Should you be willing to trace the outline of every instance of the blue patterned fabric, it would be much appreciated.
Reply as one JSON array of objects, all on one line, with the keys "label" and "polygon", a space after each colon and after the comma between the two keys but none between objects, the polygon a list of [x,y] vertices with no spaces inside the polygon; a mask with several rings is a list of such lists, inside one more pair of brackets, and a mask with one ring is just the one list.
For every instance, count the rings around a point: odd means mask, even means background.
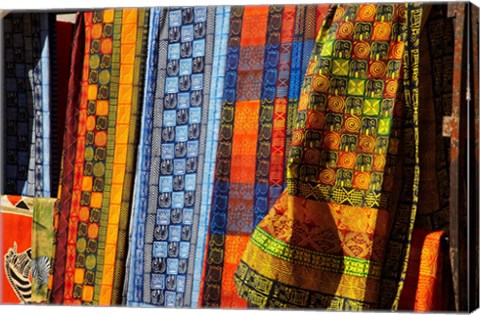
[{"label": "blue patterned fabric", "polygon": [[5,193],[27,196],[50,197],[51,193],[50,172],[51,159],[50,144],[51,135],[50,116],[51,98],[50,49],[53,39],[50,34],[52,26],[51,15],[42,13],[29,13],[27,14],[9,14],[4,20],[5,49],[4,53],[5,77],[5,92],[6,158],[4,167]]},{"label": "blue patterned fabric", "polygon": [[220,123],[221,105],[222,104],[228,39],[229,33],[230,16],[231,8],[218,6],[216,10],[214,56],[213,55],[212,74],[207,132],[205,155],[203,170],[202,197],[200,215],[198,226],[198,235],[195,256],[195,265],[193,275],[193,285],[192,292],[191,307],[198,308],[198,301],[204,256],[205,247],[208,228],[208,222],[211,206],[211,200],[213,192],[214,175],[216,160],[216,156],[218,141],[218,135]]},{"label": "blue patterned fabric", "polygon": [[129,305],[133,306],[137,306],[141,304],[143,293],[143,285],[144,279],[143,268],[145,219],[146,211],[148,204],[148,188],[150,173],[152,133],[153,121],[153,108],[154,104],[157,79],[158,59],[159,51],[158,47],[159,41],[159,24],[162,18],[165,14],[165,10],[156,8],[150,11],[150,17],[148,51],[146,66],[145,90],[144,94],[139,147],[137,157],[137,161],[133,200],[132,205],[130,233],[129,248],[126,267],[126,277],[124,295]]},{"label": "blue patterned fabric", "polygon": [[[198,247],[203,245],[208,207],[201,207],[207,204],[208,193],[203,195],[204,182],[212,182],[210,173],[215,156],[209,150],[215,150],[218,125],[218,114],[220,106],[217,84],[217,76],[222,77],[222,51],[219,44],[214,57],[215,20],[224,21],[223,8],[206,7],[151,9],[150,37],[147,67],[146,91],[142,121],[143,128],[141,133],[130,238],[126,303],[131,306],[150,305],[173,307],[191,306],[194,278]],[[212,62],[214,58],[216,75],[212,79]],[[199,226],[203,226],[199,236]],[[214,96],[210,102],[211,91]],[[216,10],[220,13],[217,17]]]}]

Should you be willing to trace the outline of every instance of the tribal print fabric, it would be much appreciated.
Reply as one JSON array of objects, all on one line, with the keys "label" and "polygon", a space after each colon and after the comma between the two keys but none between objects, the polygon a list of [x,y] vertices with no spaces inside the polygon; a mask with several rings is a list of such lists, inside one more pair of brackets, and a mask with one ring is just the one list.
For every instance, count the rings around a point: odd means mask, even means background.
[{"label": "tribal print fabric", "polygon": [[13,195],[0,195],[0,239],[1,243],[0,248],[0,291],[2,294],[0,297],[0,303],[6,303],[10,304],[17,303],[26,304],[32,302],[32,283],[31,279],[32,259],[32,234],[33,198]]},{"label": "tribal print fabric", "polygon": [[[414,5],[334,5],[317,37],[317,42],[308,67],[298,106],[297,121],[293,131],[287,178],[287,188],[265,218],[257,225],[234,277],[240,294],[255,307],[311,307],[341,310],[355,310],[381,308],[396,308],[405,272],[411,233],[415,216],[418,186],[418,144],[415,140],[418,134],[418,58],[418,37],[422,10]],[[403,186],[396,187],[394,177],[397,158],[403,158]],[[398,157],[400,134],[406,135],[402,144],[409,155]],[[405,122],[402,127],[400,118],[403,112]]]},{"label": "tribal print fabric", "polygon": [[55,53],[51,47],[54,43],[54,37],[52,33],[54,23],[52,14],[44,13],[34,13],[22,14],[8,14],[3,20],[4,26],[4,39],[5,47],[3,64],[4,68],[4,96],[5,108],[4,117],[6,154],[5,163],[2,167],[6,194],[20,195],[36,197],[50,197],[52,190],[56,188],[58,183],[51,181],[50,167],[56,165],[54,156],[52,156],[50,141],[57,135],[52,133],[51,119],[52,91],[51,60],[55,60]]},{"label": "tribal print fabric", "polygon": [[57,199],[51,198],[33,198],[33,208],[31,250],[32,296],[32,303],[45,304],[49,302],[48,291],[48,285],[52,269],[54,241],[54,228],[53,224],[55,208]]},{"label": "tribal print fabric", "polygon": [[263,218],[270,204],[274,203],[284,186],[285,166],[285,153],[301,84],[314,42],[316,30],[320,27],[328,6],[256,6],[232,7],[230,17],[230,27],[226,60],[225,80],[218,144],[211,210],[200,292],[199,306],[206,307],[238,308],[247,306],[247,302],[238,296],[233,280],[234,271],[255,225]]},{"label": "tribal print fabric", "polygon": [[[143,63],[147,37],[149,10],[126,9],[124,10],[107,10],[84,13],[85,27],[85,45],[81,91],[78,113],[76,148],[76,156],[68,155],[69,161],[63,161],[63,165],[74,163],[73,190],[69,209],[62,208],[60,214],[68,217],[68,234],[66,248],[63,296],[63,304],[88,304],[103,305],[120,304],[124,276],[128,226],[130,214],[133,172],[140,102],[143,94]],[[70,182],[61,180],[69,186]],[[62,214],[67,210],[69,215]],[[63,275],[53,273],[58,277]]]},{"label": "tribal print fabric", "polygon": [[[142,131],[138,162],[138,171],[133,218],[132,239],[130,253],[130,270],[127,301],[129,305],[146,304],[170,307],[190,306],[200,210],[202,197],[203,169],[206,153],[204,144],[212,142],[214,120],[209,120],[210,110],[214,111],[219,102],[213,101],[210,106],[210,84],[218,79],[211,78],[213,58],[219,58],[214,56],[215,22],[222,23],[222,14],[217,15],[213,7],[184,8],[154,9],[150,25],[152,37],[148,62],[145,103],[142,120],[144,127]],[[218,7],[217,11],[222,12],[224,8]]]},{"label": "tribal print fabric", "polygon": [[190,6],[88,10],[76,13],[75,23],[55,21],[56,13],[9,13],[4,19],[4,158],[0,197],[0,303],[49,304],[175,308],[312,308],[328,310],[450,310],[454,308],[455,265],[451,270],[447,252],[453,192],[450,181],[451,138],[444,137],[444,117],[452,114],[454,59],[454,19],[449,17],[449,5],[402,3],[354,4]]}]

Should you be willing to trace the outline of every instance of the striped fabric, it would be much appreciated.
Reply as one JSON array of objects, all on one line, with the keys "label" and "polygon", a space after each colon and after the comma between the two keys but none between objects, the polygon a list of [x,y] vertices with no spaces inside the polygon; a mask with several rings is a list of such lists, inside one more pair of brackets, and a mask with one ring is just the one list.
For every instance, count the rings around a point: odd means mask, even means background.
[{"label": "striped fabric", "polygon": [[55,233],[55,257],[52,270],[52,280],[49,285],[51,303],[60,304],[63,300],[64,280],[65,272],[67,239],[68,235],[68,224],[72,199],[75,168],[75,157],[77,149],[78,119],[78,115],[80,108],[82,80],[85,44],[84,41],[85,35],[84,14],[77,14],[75,23],[70,65],[70,73],[68,83],[68,91],[67,102],[65,112],[65,128],[63,134],[63,142],[61,172],[59,182],[59,189],[58,194],[59,200],[55,215],[54,225]]},{"label": "striped fabric", "polygon": [[[208,175],[202,168],[212,163],[211,152],[205,152],[207,144],[210,150],[214,141],[215,116],[219,106],[216,77],[212,77],[212,61],[219,59],[222,52],[221,45],[214,51],[215,40],[222,42],[222,38],[215,38],[216,22],[219,30],[224,19],[223,8],[194,7],[185,8],[153,9],[151,23],[151,42],[146,83],[147,89],[143,114],[144,127],[142,131],[137,170],[139,175],[136,186],[131,241],[127,305],[191,306],[193,280],[200,219],[205,220],[206,213],[201,213],[202,198],[205,203],[205,196],[202,192],[204,180],[208,181]],[[211,90],[216,97],[210,101]],[[217,63],[215,71],[219,72]]]},{"label": "striped fabric", "polygon": [[[149,10],[126,9],[124,10],[106,10],[84,13],[85,25],[85,50],[78,116],[75,156],[69,156],[69,163],[74,163],[73,190],[68,215],[60,213],[68,222],[68,234],[67,238],[64,276],[60,273],[54,274],[53,282],[62,281],[59,277],[63,276],[63,304],[86,304],[103,305],[120,304],[123,287],[128,227],[130,213],[135,151],[137,144],[137,126],[143,90],[143,56],[146,46]],[[70,185],[68,181],[61,182]]]},{"label": "striped fabric", "polygon": [[313,47],[315,32],[322,22],[328,6],[255,6],[233,7],[231,13],[224,90],[210,219],[199,305],[205,307],[247,307],[247,302],[238,296],[233,280],[234,273],[248,240],[255,226],[264,216],[283,190],[285,171],[285,154],[291,134],[291,129],[304,72]]}]

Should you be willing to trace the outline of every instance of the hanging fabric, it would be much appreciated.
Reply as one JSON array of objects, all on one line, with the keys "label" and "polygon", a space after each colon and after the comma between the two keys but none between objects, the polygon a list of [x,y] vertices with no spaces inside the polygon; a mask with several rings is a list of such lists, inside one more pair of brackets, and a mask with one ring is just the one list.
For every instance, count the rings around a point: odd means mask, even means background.
[{"label": "hanging fabric", "polygon": [[[418,53],[421,7],[409,4],[354,4],[333,6],[318,36],[301,93],[288,164],[287,188],[268,214],[255,229],[236,272],[235,279],[240,295],[254,307],[311,307],[340,310],[383,309],[396,309],[406,271],[411,235],[416,212],[419,176],[418,155]],[[395,181],[399,174],[403,180],[399,183]]]},{"label": "hanging fabric", "polygon": [[0,274],[0,290],[1,294],[0,299],[0,304],[23,304],[30,303],[32,295],[31,268],[32,225],[33,207],[33,198],[10,195],[2,195],[0,198],[0,229],[1,233]]},{"label": "hanging fabric", "polygon": [[285,166],[285,152],[288,148],[300,88],[312,49],[317,31],[322,22],[328,6],[300,5],[296,6],[256,6],[232,7],[223,99],[212,202],[199,305],[204,307],[243,308],[247,306],[247,302],[238,296],[233,280],[234,272],[253,229],[278,197],[284,186]]},{"label": "hanging fabric", "polygon": [[432,232],[425,229],[416,228],[413,232],[412,237],[411,249],[409,259],[407,273],[399,304],[399,310],[411,310],[417,312],[429,312],[449,309],[448,303],[450,298],[448,295],[450,289],[447,280],[448,274],[445,272],[449,270],[445,266],[448,261],[445,252],[445,243],[442,243],[443,231]]},{"label": "hanging fabric", "polygon": [[65,110],[65,128],[63,134],[62,154],[58,196],[59,200],[55,215],[55,245],[54,243],[55,258],[53,262],[53,279],[49,286],[51,303],[60,304],[63,300],[66,257],[68,229],[68,225],[72,200],[75,166],[75,159],[77,148],[78,122],[81,98],[83,69],[85,49],[85,26],[84,14],[79,13],[76,17],[72,42],[72,51],[70,61],[70,69],[69,73],[67,102]]},{"label": "hanging fabric", "polygon": [[222,95],[226,45],[226,30],[230,7],[196,7],[190,8],[153,9],[151,13],[149,51],[147,67],[146,89],[142,119],[142,129],[138,159],[131,232],[127,294],[127,305],[191,306],[192,294],[198,290],[199,275],[194,273],[200,269],[203,254],[205,221],[208,216],[209,190],[211,186],[214,157],[211,153],[216,147],[220,102]]},{"label": "hanging fabric", "polygon": [[50,197],[52,187],[56,187],[58,183],[53,181],[50,167],[55,159],[52,155],[50,142],[52,138],[56,137],[55,128],[52,129],[50,112],[55,94],[52,88],[52,69],[51,60],[55,59],[54,42],[55,42],[53,14],[43,13],[15,13],[7,15],[3,20],[4,26],[4,69],[5,135],[5,165],[2,166],[4,170],[5,194],[44,197]]},{"label": "hanging fabric", "polygon": [[44,304],[48,302],[47,289],[51,267],[53,243],[53,215],[56,198],[37,198],[9,195],[1,195],[0,200],[0,238],[1,242],[0,281],[0,303],[17,304],[39,303]]},{"label": "hanging fabric", "polygon": [[33,198],[32,236],[31,241],[31,275],[32,291],[31,302],[38,304],[45,304],[49,303],[48,288],[54,255],[54,228],[53,224],[55,208],[57,199],[53,198]]},{"label": "hanging fabric", "polygon": [[[63,284],[63,304],[86,304],[103,305],[120,304],[124,278],[128,225],[130,214],[134,162],[136,153],[139,110],[143,92],[143,68],[148,30],[149,11],[142,9],[127,9],[123,10],[104,10],[84,13],[85,33],[85,49],[80,101],[72,106],[79,105],[77,125],[75,155],[64,156],[63,164],[64,168],[63,176],[68,176],[68,180],[62,179],[62,184],[72,188],[71,199],[67,199],[65,204],[60,204],[59,216],[68,223],[67,238]],[[65,164],[74,165],[72,177],[71,170],[65,171]],[[54,276],[62,276],[61,271]],[[54,283],[63,280],[57,278]]]}]

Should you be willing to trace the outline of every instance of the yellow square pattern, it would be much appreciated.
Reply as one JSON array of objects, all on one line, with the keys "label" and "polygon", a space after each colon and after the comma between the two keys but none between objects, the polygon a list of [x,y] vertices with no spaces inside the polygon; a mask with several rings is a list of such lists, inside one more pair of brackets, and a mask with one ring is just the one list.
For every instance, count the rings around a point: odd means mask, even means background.
[{"label": "yellow square pattern", "polygon": [[74,282],[77,284],[83,284],[85,270],[82,268],[77,268],[75,269],[74,278]]},{"label": "yellow square pattern", "polygon": [[89,302],[93,301],[94,291],[94,287],[92,286],[85,285],[84,287],[83,285],[83,290],[82,299],[85,301]]},{"label": "yellow square pattern", "polygon": [[334,41],[332,40],[327,40],[329,41],[325,41],[321,51],[320,56],[331,56],[333,51],[333,47]]},{"label": "yellow square pattern", "polygon": [[380,111],[380,100],[370,99],[365,99],[364,105],[363,112],[364,115],[373,116],[378,116]]},{"label": "yellow square pattern", "polygon": [[350,69],[349,64],[349,60],[343,59],[338,59],[333,61],[333,69],[332,71],[334,75],[341,76],[348,76],[349,70]]},{"label": "yellow square pattern", "polygon": [[349,95],[362,96],[364,95],[365,85],[365,80],[355,79],[350,79],[348,83],[348,93]]},{"label": "yellow square pattern", "polygon": [[379,135],[387,135],[391,132],[390,131],[391,120],[388,118],[384,119],[380,119],[379,121],[378,132]]}]

